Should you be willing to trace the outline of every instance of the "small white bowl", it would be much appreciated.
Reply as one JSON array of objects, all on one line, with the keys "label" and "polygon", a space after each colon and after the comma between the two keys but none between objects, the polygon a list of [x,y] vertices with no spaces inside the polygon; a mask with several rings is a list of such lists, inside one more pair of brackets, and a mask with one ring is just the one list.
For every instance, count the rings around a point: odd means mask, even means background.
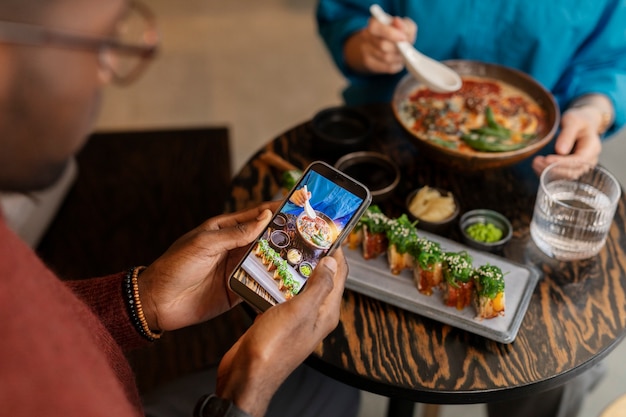
[{"label": "small white bowl", "polygon": [[421,187],[408,194],[406,201],[406,210],[409,217],[414,220],[418,220],[417,228],[430,232],[441,234],[448,232],[451,226],[456,220],[460,212],[460,206],[457,197],[451,192],[438,187],[429,187],[439,192],[439,194],[443,196],[452,195],[455,207],[454,212],[448,217],[439,221],[431,221],[422,219],[414,215],[410,210],[411,203],[416,195],[423,187]]}]

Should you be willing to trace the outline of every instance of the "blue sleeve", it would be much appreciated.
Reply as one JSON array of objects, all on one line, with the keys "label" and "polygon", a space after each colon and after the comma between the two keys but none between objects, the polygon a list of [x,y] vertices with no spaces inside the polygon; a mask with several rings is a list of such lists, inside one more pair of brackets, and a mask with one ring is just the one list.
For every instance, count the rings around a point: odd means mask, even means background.
[{"label": "blue sleeve", "polygon": [[[361,203],[361,199],[322,176],[315,173],[309,172],[302,178],[302,183],[307,185],[308,189],[311,193],[311,197],[310,202],[313,209],[323,213],[331,219],[339,226],[344,227]],[[299,215],[304,209],[288,201],[287,201],[281,211],[288,214]]]},{"label": "blue sleeve", "polygon": [[375,102],[389,102],[394,87],[399,81],[405,72],[393,75],[384,74],[376,75],[361,75],[349,69],[346,65],[343,53],[343,48],[346,41],[352,34],[366,27],[370,17],[369,7],[375,3],[380,5],[384,10],[393,15],[405,15],[398,8],[397,1],[345,0],[319,0],[317,8],[316,17],[319,33],[331,55],[332,59],[339,70],[348,81],[349,87],[343,93],[345,102],[350,105],[354,105]]},{"label": "blue sleeve", "polygon": [[612,127],[606,134],[610,134],[620,129],[626,122],[626,0],[613,0],[608,3],[602,18],[598,23],[595,30],[581,47],[575,52],[570,65],[554,90],[556,96],[560,96],[566,104],[582,95],[592,93],[603,93],[611,99],[615,110],[615,121]]},{"label": "blue sleeve", "polygon": [[[351,74],[346,66],[343,56],[343,46],[348,37],[355,32],[367,26],[369,18],[369,6],[375,2],[368,1],[352,1],[320,0],[317,6],[316,17],[319,33],[326,45],[335,63],[341,72],[348,78]],[[382,3],[381,7],[386,7]]]},{"label": "blue sleeve", "polygon": [[[377,3],[391,14],[410,17],[420,24],[420,50],[437,59],[472,59],[496,63],[520,69],[530,74],[552,91],[562,108],[566,108],[570,101],[582,95],[595,92],[604,94],[612,100],[615,111],[615,122],[608,135],[626,125],[626,0],[591,0],[542,2],[538,0],[527,2],[519,0],[509,2],[480,0],[469,3],[463,0],[440,2],[424,0],[385,0]],[[396,84],[404,73],[394,75],[359,75],[346,68],[343,56],[343,45],[351,34],[368,25],[370,0],[319,0],[317,11],[318,30],[337,66],[350,84],[343,94],[347,105],[389,101]],[[510,31],[510,22],[525,23]],[[554,26],[541,27],[553,18]],[[594,8],[598,13],[585,12],[586,8]],[[495,43],[489,43],[495,32],[497,37]],[[467,19],[457,20],[465,12]]]}]

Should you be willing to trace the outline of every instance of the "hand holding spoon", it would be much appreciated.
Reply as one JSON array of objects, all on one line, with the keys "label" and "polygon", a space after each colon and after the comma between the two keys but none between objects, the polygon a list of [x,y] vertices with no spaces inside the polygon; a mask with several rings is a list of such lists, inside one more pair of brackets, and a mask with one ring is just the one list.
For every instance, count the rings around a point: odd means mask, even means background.
[{"label": "hand holding spoon", "polygon": [[[462,81],[460,77],[454,70],[443,64],[426,56],[418,51],[407,41],[396,42],[397,48],[403,57],[407,71],[414,77],[426,85],[430,89],[436,92],[453,92],[459,90],[462,85]],[[373,4],[370,8],[371,15],[384,25],[390,25],[393,18],[382,9],[379,5]]]},{"label": "hand holding spoon", "polygon": [[[307,198],[304,206],[304,210],[306,214],[309,218],[314,219],[317,217],[315,211],[312,207],[308,198]],[[309,196],[308,195],[308,192],[307,187],[305,184],[303,188],[304,188],[305,195]]]}]

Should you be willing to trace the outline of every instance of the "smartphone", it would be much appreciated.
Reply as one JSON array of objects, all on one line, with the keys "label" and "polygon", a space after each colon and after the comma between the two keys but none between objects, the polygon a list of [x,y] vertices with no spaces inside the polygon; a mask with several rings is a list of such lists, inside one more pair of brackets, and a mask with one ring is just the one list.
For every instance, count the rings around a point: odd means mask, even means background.
[{"label": "smartphone", "polygon": [[322,257],[332,254],[335,249],[340,246],[371,202],[371,194],[364,185],[324,162],[318,161],[310,165],[282,203],[267,227],[255,241],[229,278],[229,287],[258,311],[263,311],[296,295],[304,286],[308,278]]}]

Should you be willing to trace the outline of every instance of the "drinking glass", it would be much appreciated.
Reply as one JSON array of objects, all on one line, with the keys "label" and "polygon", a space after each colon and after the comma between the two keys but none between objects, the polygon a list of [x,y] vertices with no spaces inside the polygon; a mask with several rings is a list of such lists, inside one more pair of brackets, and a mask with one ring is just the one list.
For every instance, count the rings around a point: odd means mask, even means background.
[{"label": "drinking glass", "polygon": [[543,253],[558,260],[569,261],[589,258],[597,254],[604,246],[617,206],[621,193],[620,185],[614,176],[604,168],[580,162],[557,162],[547,167],[541,174],[533,216],[530,227],[531,238]]}]

